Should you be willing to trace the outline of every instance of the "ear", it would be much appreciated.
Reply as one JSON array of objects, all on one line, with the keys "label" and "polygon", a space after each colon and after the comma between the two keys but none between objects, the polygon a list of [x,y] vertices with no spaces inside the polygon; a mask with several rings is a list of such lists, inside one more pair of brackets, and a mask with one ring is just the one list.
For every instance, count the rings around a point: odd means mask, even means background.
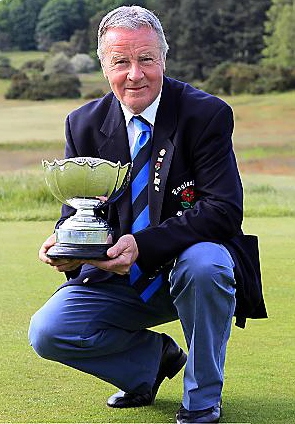
[{"label": "ear", "polygon": [[163,62],[163,74],[166,70],[166,59],[164,56],[162,60]]},{"label": "ear", "polygon": [[101,64],[101,68],[105,79],[108,79],[106,71],[104,66],[102,62],[99,64]]},{"label": "ear", "polygon": [[97,55],[100,62],[101,67],[104,77],[107,79],[106,71],[105,70],[102,59],[99,57],[99,51],[97,48]]}]

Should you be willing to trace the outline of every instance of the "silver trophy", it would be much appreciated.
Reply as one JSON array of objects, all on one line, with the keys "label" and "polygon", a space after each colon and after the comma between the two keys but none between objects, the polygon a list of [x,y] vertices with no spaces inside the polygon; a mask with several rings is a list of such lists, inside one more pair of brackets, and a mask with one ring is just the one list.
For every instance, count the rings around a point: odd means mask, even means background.
[{"label": "silver trophy", "polygon": [[44,169],[46,182],[51,192],[59,201],[72,207],[77,210],[75,214],[64,221],[60,227],[55,230],[57,243],[48,250],[47,256],[52,258],[107,259],[106,251],[112,244],[112,230],[107,222],[99,216],[101,210],[109,204],[116,201],[126,188],[130,180],[131,166],[130,162],[122,166],[120,162],[114,163],[100,158],[84,157],[71,158],[51,161],[43,160],[42,164]]}]

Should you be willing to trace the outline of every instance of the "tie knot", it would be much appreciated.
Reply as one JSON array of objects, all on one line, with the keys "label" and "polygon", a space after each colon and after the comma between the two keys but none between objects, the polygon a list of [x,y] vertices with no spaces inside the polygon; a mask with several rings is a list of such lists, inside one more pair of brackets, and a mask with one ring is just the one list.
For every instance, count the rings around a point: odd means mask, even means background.
[{"label": "tie knot", "polygon": [[139,116],[133,116],[132,120],[134,124],[138,129],[140,132],[149,131],[151,130],[150,125],[142,116],[138,115]]}]

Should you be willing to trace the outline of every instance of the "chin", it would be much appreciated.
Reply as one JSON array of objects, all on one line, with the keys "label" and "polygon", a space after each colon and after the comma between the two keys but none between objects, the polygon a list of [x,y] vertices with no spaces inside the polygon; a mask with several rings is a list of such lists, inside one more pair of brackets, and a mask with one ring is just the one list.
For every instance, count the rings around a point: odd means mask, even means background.
[{"label": "chin", "polygon": [[145,110],[152,102],[148,102],[148,99],[145,97],[140,99],[139,98],[135,99],[136,98],[129,99],[129,101],[124,101],[122,102],[129,111],[134,114],[138,114]]},{"label": "chin", "polygon": [[125,103],[125,107],[133,114],[136,115],[141,113],[147,106],[145,107],[137,107],[136,105],[136,107],[126,104]]}]

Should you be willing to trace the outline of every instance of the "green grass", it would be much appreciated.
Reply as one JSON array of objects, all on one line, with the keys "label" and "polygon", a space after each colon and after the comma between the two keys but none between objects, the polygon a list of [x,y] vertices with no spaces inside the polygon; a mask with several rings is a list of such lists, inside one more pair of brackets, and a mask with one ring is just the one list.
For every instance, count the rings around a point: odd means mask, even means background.
[{"label": "green grass", "polygon": [[51,194],[46,185],[42,171],[35,171],[31,171],[0,175],[0,200],[3,206],[0,210],[0,221],[13,220],[29,220],[34,221],[43,219],[44,220],[52,220],[57,218],[60,210],[60,204]]},{"label": "green grass", "polygon": [[[46,185],[41,167],[41,159],[37,168],[26,171],[0,173],[0,202],[4,205],[0,210],[0,221],[11,220],[53,220],[58,218],[60,209],[60,204],[52,195]],[[249,175],[245,174],[243,177],[245,192],[245,217],[251,217],[268,216],[272,217],[285,216],[295,216],[295,176]],[[47,158],[48,154],[45,149],[41,152],[37,151],[43,158]],[[10,155],[15,153],[12,149]]]},{"label": "green grass", "polygon": [[260,174],[243,174],[244,196],[245,213],[243,214],[247,217],[252,217],[267,216],[271,217],[288,216],[295,216],[295,176]]},{"label": "green grass", "polygon": [[255,146],[247,148],[237,148],[237,155],[240,161],[254,160],[259,159],[268,159],[274,157],[286,157],[295,156],[295,144],[289,144],[291,145],[277,146]]},{"label": "green grass", "polygon": [[35,60],[41,60],[45,58],[47,54],[47,52],[34,51],[10,51],[8,52],[0,52],[0,54],[10,59],[11,66],[15,67],[13,68],[19,69],[25,62]]},{"label": "green grass", "polygon": [[[0,122],[1,126],[0,139],[0,145],[11,143],[21,143],[63,141],[64,139],[64,121],[69,112],[90,100],[81,99],[59,99],[43,101],[15,100],[8,100],[3,97],[10,84],[10,81],[0,79]],[[106,93],[109,89],[108,84],[101,74],[97,72],[92,74],[86,74],[80,75],[82,84],[81,91],[83,95],[91,91],[98,86],[102,88]]]},{"label": "green grass", "polygon": [[[0,346],[1,386],[0,423],[145,423],[171,423],[181,400],[182,386],[181,374],[171,381],[165,381],[161,387],[155,405],[151,407],[132,410],[112,410],[105,407],[106,398],[115,390],[111,385],[61,365],[38,358],[28,345],[27,334],[30,317],[44,302],[64,279],[37,259],[37,250],[44,239],[52,230],[54,222],[0,222],[1,245],[0,264],[1,305],[0,312],[1,323],[0,332],[2,342]],[[294,298],[295,260],[295,218],[246,218],[244,225],[245,232],[258,234],[260,238],[261,258],[265,297],[269,316],[268,320],[248,320],[245,331],[234,327],[228,349],[225,384],[223,394],[224,416],[221,422],[262,424],[295,423],[294,412],[292,357],[294,353],[294,308],[292,302]],[[178,322],[157,327],[156,331],[167,331],[184,346],[182,334]]]},{"label": "green grass", "polygon": [[0,122],[1,126],[0,139],[0,144],[15,143],[64,141],[64,122],[66,117],[69,112],[84,103],[83,99],[77,100],[70,100],[58,100],[42,102],[32,101],[4,100],[0,101]]},{"label": "green grass", "polygon": [[295,106],[295,91],[281,93],[270,93],[262,95],[250,95],[246,94],[227,97],[224,99],[233,107],[235,119],[234,144],[240,148],[246,148],[260,146],[287,146],[294,145],[294,134],[295,124],[294,120]]}]

